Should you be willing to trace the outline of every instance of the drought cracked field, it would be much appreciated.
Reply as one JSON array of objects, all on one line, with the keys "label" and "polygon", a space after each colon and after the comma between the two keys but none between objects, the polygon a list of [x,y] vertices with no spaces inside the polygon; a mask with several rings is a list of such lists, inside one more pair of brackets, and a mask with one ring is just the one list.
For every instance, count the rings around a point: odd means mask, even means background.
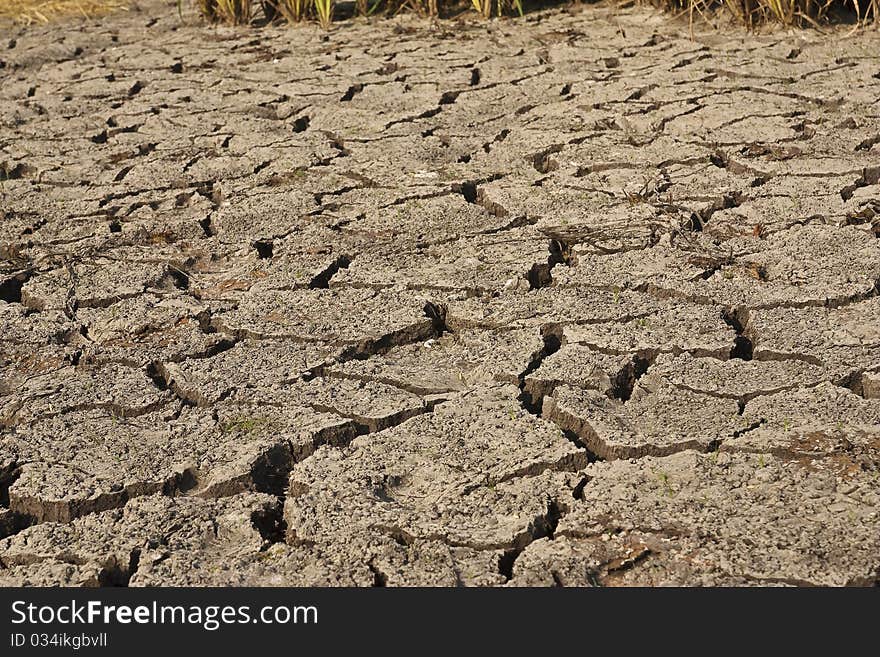
[{"label": "drought cracked field", "polygon": [[315,27],[213,28],[180,21],[170,3],[148,0],[124,13],[65,26],[4,27],[0,41],[0,585],[875,585],[880,575],[880,39],[878,30],[696,33],[650,10],[589,7],[533,13],[518,21],[432,23],[405,16],[350,24],[326,34]]}]

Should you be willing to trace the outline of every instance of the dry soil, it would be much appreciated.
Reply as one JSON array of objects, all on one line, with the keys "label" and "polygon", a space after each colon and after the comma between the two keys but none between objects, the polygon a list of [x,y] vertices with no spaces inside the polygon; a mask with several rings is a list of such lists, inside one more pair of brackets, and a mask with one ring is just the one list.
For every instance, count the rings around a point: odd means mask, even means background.
[{"label": "dry soil", "polygon": [[880,576],[880,39],[878,32],[696,32],[652,11],[590,7],[533,13],[522,20],[429,23],[410,17],[343,24],[327,34],[314,27],[215,28],[178,20],[173,3],[149,0],[110,18],[0,31],[0,585],[262,585],[873,585]]}]

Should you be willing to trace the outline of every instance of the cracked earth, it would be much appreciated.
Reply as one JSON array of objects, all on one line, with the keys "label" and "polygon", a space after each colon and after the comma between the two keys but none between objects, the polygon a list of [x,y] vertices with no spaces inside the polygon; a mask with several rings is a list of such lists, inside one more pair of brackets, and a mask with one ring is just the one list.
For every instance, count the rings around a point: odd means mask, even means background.
[{"label": "cracked earth", "polygon": [[313,27],[232,29],[180,24],[173,4],[148,0],[127,13],[63,27],[3,28],[0,45],[0,585],[875,585],[880,570],[880,32],[695,33],[654,12],[591,7],[534,13],[519,21],[431,23],[407,17],[346,25],[327,35]]}]

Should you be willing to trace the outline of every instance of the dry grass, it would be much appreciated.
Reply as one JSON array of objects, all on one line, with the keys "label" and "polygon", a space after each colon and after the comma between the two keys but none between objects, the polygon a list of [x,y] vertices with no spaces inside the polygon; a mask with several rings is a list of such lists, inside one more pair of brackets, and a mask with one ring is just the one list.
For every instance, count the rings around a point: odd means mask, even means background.
[{"label": "dry grass", "polygon": [[473,7],[477,13],[487,19],[492,17],[493,11],[493,4],[496,11],[497,16],[503,15],[506,10],[514,10],[518,15],[523,16],[523,11],[522,0],[497,0],[493,3],[494,0],[471,0]]},{"label": "dry grass", "polygon": [[[353,15],[367,17],[378,14],[393,15],[403,11],[411,11],[423,17],[435,18],[441,15],[457,15],[468,5],[484,18],[506,15],[523,15],[523,0],[354,0]],[[270,21],[284,19],[290,23],[298,23],[310,17],[328,30],[334,20],[337,0],[260,0],[264,15]],[[202,14],[210,20],[215,21],[219,19],[204,10],[204,2],[215,2],[219,0],[196,0]]]},{"label": "dry grass", "polygon": [[[720,13],[727,14],[750,29],[769,24],[779,24],[790,26],[818,27],[825,23],[841,19],[862,24],[880,23],[880,0],[616,0],[620,5],[649,4],[688,18],[692,24],[703,21],[710,21]],[[369,16],[375,13],[394,14],[403,10],[410,10],[426,17],[458,13],[466,4],[479,16],[488,19],[495,16],[524,14],[523,0],[464,0],[464,4],[459,0],[354,0],[354,15]],[[336,0],[261,0],[264,15],[269,21],[283,19],[290,23],[298,23],[308,19],[315,20],[328,30],[334,18]],[[250,5],[250,0],[196,0],[204,16],[215,22],[243,23],[248,21],[249,12],[239,13],[219,12],[211,8],[222,3]],[[532,1],[532,8],[542,3]]]},{"label": "dry grass", "polygon": [[687,15],[691,22],[711,17],[713,13],[720,11],[727,12],[750,29],[765,24],[780,24],[788,26],[805,26],[819,27],[823,24],[838,18],[850,17],[859,23],[864,24],[880,21],[880,0],[649,0],[650,4],[660,8]]},{"label": "dry grass", "polygon": [[[644,2],[688,17],[694,23],[719,11],[727,12],[750,28],[769,23],[788,25],[818,26],[842,13],[847,13],[863,24],[880,22],[880,0],[620,0],[623,5]],[[75,15],[90,17],[126,9],[126,0],[0,0],[0,22],[13,21],[26,24],[45,23],[57,18]],[[259,0],[269,20],[284,19],[291,24],[312,17],[328,29],[333,19],[335,0]],[[252,19],[252,0],[194,0],[202,15],[214,22],[245,24]],[[447,0],[355,0],[356,14],[371,15],[379,10],[392,13],[408,8],[426,16],[436,16],[442,12]],[[523,14],[522,0],[470,0],[474,11],[485,18],[503,14]]]},{"label": "dry grass", "polygon": [[127,9],[124,0],[0,0],[0,21],[12,21],[25,24],[42,23],[47,23],[53,19],[75,15],[90,17],[104,15],[113,11]]},{"label": "dry grass", "polygon": [[297,23],[305,20],[309,12],[310,6],[309,0],[263,0],[262,5],[265,15],[269,20],[273,20],[278,17],[283,17],[288,23]]},{"label": "dry grass", "polygon": [[252,4],[251,0],[196,0],[200,13],[211,21],[237,25],[249,23],[252,17]]},{"label": "dry grass", "polygon": [[325,29],[329,29],[332,22],[335,6],[334,0],[313,0],[314,4],[315,12],[321,25]]}]

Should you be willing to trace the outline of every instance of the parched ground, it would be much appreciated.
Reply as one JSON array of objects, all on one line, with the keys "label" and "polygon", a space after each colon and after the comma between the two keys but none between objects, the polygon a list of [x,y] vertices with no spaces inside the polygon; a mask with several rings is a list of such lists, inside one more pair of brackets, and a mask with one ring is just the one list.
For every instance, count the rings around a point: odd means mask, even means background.
[{"label": "parched ground", "polygon": [[697,33],[645,9],[613,15],[604,7],[547,11],[516,21],[432,24],[409,17],[343,25],[327,35],[313,27],[230,29],[180,23],[172,3],[150,1],[106,20],[33,28],[4,28],[0,45],[0,584],[377,585],[877,584],[880,561],[880,32]]}]

